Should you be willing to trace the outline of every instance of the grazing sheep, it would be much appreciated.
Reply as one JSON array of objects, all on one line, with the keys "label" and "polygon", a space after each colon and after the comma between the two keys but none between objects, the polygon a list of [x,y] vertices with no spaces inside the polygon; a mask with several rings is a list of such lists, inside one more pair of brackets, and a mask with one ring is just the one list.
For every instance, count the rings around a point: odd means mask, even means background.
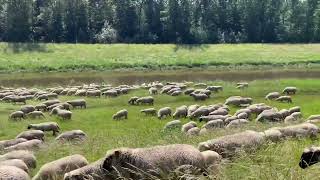
[{"label": "grazing sheep", "polygon": [[5,151],[10,152],[8,151],[21,150],[31,150],[29,151],[40,149],[40,148],[43,143],[43,141],[36,139],[32,139],[34,140],[25,141],[27,142],[22,142],[18,144],[11,146],[8,147],[4,149]]},{"label": "grazing sheep", "polygon": [[104,96],[109,97],[113,98],[118,96],[118,92],[116,90],[112,89],[108,90],[102,93],[102,95],[106,95]]},{"label": "grazing sheep", "polygon": [[209,96],[205,94],[195,94],[194,92],[189,95],[193,97],[195,101],[204,101],[209,98]]},{"label": "grazing sheep", "polygon": [[212,151],[208,150],[209,151],[204,151],[200,153],[203,155],[203,156],[205,160],[206,166],[207,167],[209,167],[213,165],[219,164],[221,162],[222,158],[217,152]]},{"label": "grazing sheep", "polygon": [[152,86],[149,90],[149,94],[151,95],[155,95],[159,93],[158,92],[157,88],[153,87]]},{"label": "grazing sheep", "polygon": [[191,121],[187,123],[182,126],[181,131],[181,132],[188,133],[186,132],[192,128],[197,127],[197,123],[193,121]]},{"label": "grazing sheep", "polygon": [[57,107],[58,108],[66,110],[70,110],[71,109],[71,105],[67,103],[58,103],[47,107],[46,109],[49,111],[50,111],[55,108]]},{"label": "grazing sheep", "polygon": [[269,110],[265,110],[261,113],[260,113],[256,119],[257,123],[259,120],[260,122],[265,121],[274,121],[276,122],[281,120],[282,119],[281,114],[280,114],[274,109],[267,109]]},{"label": "grazing sheep", "polygon": [[57,99],[53,99],[55,100],[49,100],[42,103],[44,104],[48,107],[54,104],[62,103],[61,102],[61,101]]},{"label": "grazing sheep", "polygon": [[137,100],[140,98],[136,96],[135,97],[131,97],[128,102],[128,104],[133,105],[135,105]]},{"label": "grazing sheep", "polygon": [[250,122],[248,120],[244,119],[236,119],[238,120],[234,120],[229,123],[226,127],[227,129],[230,128],[238,128],[245,124],[247,124]]},{"label": "grazing sheep", "polygon": [[171,116],[172,111],[170,107],[166,107],[159,109],[159,110],[157,114],[158,119],[163,119],[161,118],[165,117]]},{"label": "grazing sheep", "polygon": [[196,127],[194,127],[190,129],[186,132],[186,135],[191,136],[196,136],[200,135],[200,128]]},{"label": "grazing sheep", "polygon": [[237,89],[241,89],[248,88],[249,87],[249,83],[245,82],[239,82],[241,83],[237,83],[236,86]]},{"label": "grazing sheep", "polygon": [[53,161],[42,166],[38,172],[33,178],[33,180],[50,180],[63,179],[64,175],[64,174],[77,169],[85,166],[89,164],[85,157],[81,155],[75,154],[77,155],[73,155],[69,156]]},{"label": "grazing sheep", "polygon": [[136,100],[137,105],[145,105],[145,104],[149,105],[153,105],[154,103],[154,98],[150,96],[146,96],[148,97],[142,97]]},{"label": "grazing sheep", "polygon": [[45,118],[45,116],[43,112],[39,111],[35,111],[28,113],[27,116],[29,118],[35,119],[36,118]]},{"label": "grazing sheep", "polygon": [[22,106],[20,110],[21,111],[25,113],[26,114],[30,113],[31,112],[35,111],[35,107],[31,105],[24,105],[26,106]]},{"label": "grazing sheep", "polygon": [[299,90],[295,87],[286,87],[282,92],[283,94],[292,95],[297,94],[295,93]]},{"label": "grazing sheep", "polygon": [[16,139],[21,138],[23,138],[29,140],[37,139],[40,140],[44,140],[44,132],[40,130],[29,130],[27,131],[21,132],[21,133],[17,135]]},{"label": "grazing sheep", "polygon": [[272,142],[276,142],[280,141],[283,137],[283,135],[279,130],[275,129],[269,129],[261,133],[265,136],[266,140],[268,140]]},{"label": "grazing sheep", "polygon": [[174,96],[178,96],[182,94],[182,91],[180,90],[178,90],[173,92],[169,95]]},{"label": "grazing sheep", "polygon": [[259,104],[253,104],[247,107],[247,109],[252,110],[250,111],[254,114],[258,114],[257,115],[261,113],[265,110],[272,109],[272,107],[267,105],[263,103]]},{"label": "grazing sheep", "polygon": [[36,99],[37,100],[39,101],[46,100],[46,101],[50,99],[49,98],[47,94],[44,94],[37,96]]},{"label": "grazing sheep", "polygon": [[23,138],[20,138],[16,139],[4,140],[0,141],[0,149],[1,149],[11,146],[24,142],[28,141],[27,140]]},{"label": "grazing sheep", "polygon": [[40,130],[44,132],[47,131],[51,131],[53,132],[53,136],[55,136],[57,132],[58,133],[60,132],[60,128],[58,124],[55,122],[44,122],[46,123],[33,124],[29,124],[27,128],[28,129]]},{"label": "grazing sheep", "polygon": [[315,146],[309,148],[305,148],[302,154],[300,159],[299,166],[303,169],[305,169],[313,165],[318,163],[320,159],[320,147],[313,147]]},{"label": "grazing sheep", "polygon": [[68,131],[63,133],[58,136],[55,140],[60,141],[82,141],[86,139],[87,137],[87,135],[81,130],[71,130],[73,131]]},{"label": "grazing sheep", "polygon": [[157,110],[153,108],[147,108],[149,109],[144,109],[139,112],[146,114],[144,115],[147,115],[156,116],[157,112]]},{"label": "grazing sheep", "polygon": [[19,103],[26,104],[26,97],[22,96],[15,96],[10,100],[15,104]]},{"label": "grazing sheep", "polygon": [[28,174],[24,171],[21,169],[14,166],[1,165],[0,168],[0,175],[1,179],[6,180],[30,180],[30,178]]},{"label": "grazing sheep", "polygon": [[191,119],[198,118],[202,116],[206,116],[209,115],[210,111],[209,111],[208,107],[204,106],[202,106],[200,107],[189,116],[190,118]]},{"label": "grazing sheep", "polygon": [[220,108],[216,110],[208,114],[211,115],[228,115],[229,111],[223,108]]},{"label": "grazing sheep", "polygon": [[189,116],[201,106],[197,104],[193,105],[190,105],[188,108],[188,116]]},{"label": "grazing sheep", "polygon": [[64,180],[88,180],[86,179],[95,180],[112,180],[112,177],[109,177],[105,171],[105,170],[101,168],[103,163],[104,158],[90,164],[77,169],[67,173],[64,176]]},{"label": "grazing sheep", "polygon": [[157,177],[161,179],[161,175],[165,175],[171,173],[177,168],[184,165],[190,165],[203,171],[206,167],[204,156],[197,149],[190,145],[176,144],[171,145],[163,146],[157,146],[149,148],[128,149],[126,148],[113,150],[108,152],[103,163],[102,168],[110,173],[114,176],[114,180],[120,177],[127,179],[149,179],[152,177]]},{"label": "grazing sheep", "polygon": [[69,104],[74,108],[80,107],[81,108],[86,108],[87,106],[86,101],[83,99],[76,99],[78,100],[67,101],[68,105]]},{"label": "grazing sheep", "polygon": [[278,92],[272,92],[268,94],[267,94],[265,98],[267,100],[273,100],[278,98],[282,95]]},{"label": "grazing sheep", "polygon": [[300,112],[295,112],[290,115],[291,116],[292,116],[298,120],[302,119],[303,117],[302,113]]},{"label": "grazing sheep", "polygon": [[229,124],[231,121],[239,119],[237,116],[229,116],[231,117],[227,117],[224,121],[225,125]]},{"label": "grazing sheep", "polygon": [[227,116],[221,115],[211,115],[207,116],[203,116],[199,117],[199,121],[202,122],[202,121],[207,122],[214,120],[216,120],[220,119],[224,121],[225,120],[230,117],[232,116],[228,115],[225,115]]},{"label": "grazing sheep", "polygon": [[227,98],[225,104],[225,105],[229,105],[240,106],[246,104],[252,104],[252,99],[250,98],[246,98],[239,96],[234,96]]},{"label": "grazing sheep", "polygon": [[293,107],[289,109],[290,114],[297,112],[301,112],[301,108],[298,106],[294,107]]},{"label": "grazing sheep", "polygon": [[202,126],[202,129],[205,129],[210,130],[218,128],[222,128],[224,127],[224,123],[223,120],[219,119],[215,120],[212,120],[208,122]]},{"label": "grazing sheep", "polygon": [[319,128],[315,125],[310,123],[304,123],[300,124],[283,127],[276,127],[271,129],[276,129],[280,131],[283,135],[285,137],[296,137],[300,138],[301,137],[316,137],[319,132],[320,132]]},{"label": "grazing sheep", "polygon": [[320,115],[313,115],[309,116],[308,120],[319,120],[320,119]]},{"label": "grazing sheep", "polygon": [[297,121],[297,120],[294,116],[290,115],[288,116],[284,119],[284,123],[291,123]]},{"label": "grazing sheep", "polygon": [[188,113],[188,107],[184,105],[182,106],[181,106],[177,108],[176,109],[175,113],[173,114],[173,118],[183,118],[187,117]]},{"label": "grazing sheep", "polygon": [[223,91],[223,87],[221,86],[209,86],[205,89],[208,90],[215,92]]},{"label": "grazing sheep", "polygon": [[19,120],[26,118],[25,117],[25,116],[24,112],[20,111],[15,111],[17,112],[14,112],[9,115],[9,119],[14,120],[20,119]]},{"label": "grazing sheep", "polygon": [[87,91],[86,94],[87,97],[100,97],[101,95],[101,91],[99,90],[89,90],[91,91]]},{"label": "grazing sheep", "polygon": [[276,99],[276,101],[281,102],[293,103],[292,102],[292,98],[289,96],[280,96],[280,97]]},{"label": "grazing sheep", "polygon": [[119,111],[111,117],[113,118],[111,119],[116,120],[120,120],[121,118],[128,119],[128,111],[125,109]]},{"label": "grazing sheep", "polygon": [[19,159],[23,161],[28,167],[29,169],[32,168],[36,168],[36,158],[33,154],[32,152],[23,150],[20,150],[16,151],[12,151],[7,153],[3,155],[0,155],[0,161],[3,161],[15,159]]},{"label": "grazing sheep", "polygon": [[237,115],[238,120],[239,119],[248,119],[249,117],[250,116],[246,113],[244,112]]},{"label": "grazing sheep", "polygon": [[48,107],[44,104],[39,104],[35,106],[36,111],[45,111],[47,108]]},{"label": "grazing sheep", "polygon": [[167,125],[164,126],[164,130],[165,130],[180,129],[182,126],[182,124],[180,120],[173,120],[175,121],[171,121],[165,124]]},{"label": "grazing sheep", "polygon": [[184,92],[185,95],[189,95],[195,91],[195,89],[191,88],[190,89],[186,89]]},{"label": "grazing sheep", "polygon": [[250,149],[254,149],[258,147],[263,144],[265,140],[264,135],[258,132],[252,131],[244,131],[244,132],[223,136],[215,139],[200,143],[198,147],[200,151],[212,150],[218,153],[224,157],[227,157],[234,154],[238,149],[246,148]]},{"label": "grazing sheep", "polygon": [[29,169],[25,162],[19,159],[8,159],[10,160],[0,161],[0,166],[13,166],[18,168],[26,172],[27,174],[29,170]]},{"label": "grazing sheep", "polygon": [[70,120],[72,117],[72,112],[67,110],[59,109],[61,108],[56,107],[55,109],[54,107],[50,113],[50,117],[52,115],[56,115],[63,119],[64,120],[68,120],[66,119]]}]

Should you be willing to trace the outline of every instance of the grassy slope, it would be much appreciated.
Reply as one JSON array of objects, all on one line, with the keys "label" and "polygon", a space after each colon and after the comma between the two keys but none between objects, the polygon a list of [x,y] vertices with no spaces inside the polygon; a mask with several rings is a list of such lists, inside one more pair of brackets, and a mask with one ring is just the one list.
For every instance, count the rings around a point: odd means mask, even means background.
[{"label": "grassy slope", "polygon": [[[236,132],[246,129],[261,130],[280,124],[265,124],[253,122],[242,129],[226,130],[218,130],[205,136],[189,138],[183,135],[179,132],[165,133],[161,131],[165,123],[173,119],[172,118],[161,121],[153,117],[146,117],[140,114],[139,110],[147,107],[128,106],[127,101],[129,97],[136,95],[140,96],[147,95],[147,91],[143,90],[139,90],[133,92],[128,95],[124,95],[115,99],[105,99],[87,98],[88,104],[88,109],[84,110],[73,110],[73,119],[70,121],[62,121],[54,117],[47,116],[47,121],[56,121],[60,124],[62,131],[76,129],[80,129],[86,132],[90,139],[83,145],[61,145],[53,143],[53,139],[50,133],[46,135],[46,142],[49,147],[42,150],[37,153],[38,163],[38,168],[45,163],[70,154],[79,153],[85,155],[91,162],[104,156],[107,150],[120,147],[143,147],[161,144],[182,143],[186,143],[196,145],[200,142],[219,136]],[[279,177],[279,179],[302,179],[306,176],[310,177],[319,175],[319,167],[316,166],[304,171],[300,170],[297,166],[300,154],[305,147],[315,143],[319,145],[320,141],[312,142],[304,139],[299,141],[289,141],[279,144],[272,144],[252,154],[244,154],[230,163],[226,163],[221,170],[220,179],[274,179],[274,177]],[[241,91],[234,88],[234,84],[223,82],[213,82],[213,84],[221,84],[226,89],[203,104],[210,104],[222,102],[228,97],[232,95],[240,95],[253,97],[256,102],[265,102],[263,97],[267,92],[280,90],[284,87],[290,85],[299,87],[301,90],[298,95],[294,97],[294,104],[289,105],[275,102],[268,102],[268,104],[281,108],[288,108],[297,105],[301,106],[305,117],[310,115],[319,113],[319,98],[320,80],[311,80],[253,81],[248,90]],[[7,121],[9,112],[19,109],[19,105],[15,105],[0,103],[0,139],[14,138],[17,134],[25,129],[28,123],[36,123],[46,121],[44,120],[27,120],[20,122],[11,122]],[[156,98],[155,108],[167,106],[174,108],[183,104],[189,105],[196,103],[188,96],[172,97],[159,94]],[[129,113],[129,119],[125,121],[115,121],[111,120],[112,113],[124,108],[128,109]],[[74,99],[76,97],[60,97],[61,100]],[[39,102],[32,101],[28,104],[35,104]],[[237,109],[232,108],[232,113]],[[183,119],[184,123],[189,120]]]},{"label": "grassy slope", "polygon": [[137,69],[145,68],[150,69],[184,67],[201,67],[227,65],[271,65],[296,64],[303,64],[309,62],[320,63],[320,44],[297,44],[293,45],[285,44],[280,45],[268,44],[211,45],[194,46],[190,47],[173,45],[136,45],[118,44],[110,45],[58,44],[45,44],[33,45],[21,44],[17,46],[0,43],[0,70],[12,72],[17,71],[50,71],[83,70],[88,69],[99,70],[128,68]]}]

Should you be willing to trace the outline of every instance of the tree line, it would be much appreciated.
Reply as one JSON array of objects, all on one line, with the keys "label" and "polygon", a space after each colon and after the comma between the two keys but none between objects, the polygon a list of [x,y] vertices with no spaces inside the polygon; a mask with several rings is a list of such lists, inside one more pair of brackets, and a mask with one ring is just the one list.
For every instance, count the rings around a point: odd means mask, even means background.
[{"label": "tree line", "polygon": [[296,43],[320,42],[320,0],[0,0],[0,41],[13,42],[52,42],[59,43],[63,42],[72,43],[182,43],[188,44],[197,43],[279,43],[283,42]]}]

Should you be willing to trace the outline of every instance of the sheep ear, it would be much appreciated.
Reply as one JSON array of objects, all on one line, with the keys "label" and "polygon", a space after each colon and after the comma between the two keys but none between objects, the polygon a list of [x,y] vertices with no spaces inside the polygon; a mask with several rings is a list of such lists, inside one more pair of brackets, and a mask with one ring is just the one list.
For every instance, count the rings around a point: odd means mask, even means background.
[{"label": "sheep ear", "polygon": [[114,154],[115,158],[119,158],[121,154],[122,153],[118,150],[114,152]]}]

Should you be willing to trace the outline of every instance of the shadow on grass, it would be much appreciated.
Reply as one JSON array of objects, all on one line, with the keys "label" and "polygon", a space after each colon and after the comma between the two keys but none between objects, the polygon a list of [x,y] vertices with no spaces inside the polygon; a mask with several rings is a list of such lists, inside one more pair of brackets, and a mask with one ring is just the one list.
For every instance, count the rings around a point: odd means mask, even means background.
[{"label": "shadow on grass", "polygon": [[45,44],[37,43],[7,43],[7,47],[3,50],[6,52],[20,53],[25,52],[49,52]]},{"label": "shadow on grass", "polygon": [[197,49],[203,50],[208,48],[210,46],[207,44],[176,44],[174,50],[175,52],[181,49],[186,50],[199,50]]}]

